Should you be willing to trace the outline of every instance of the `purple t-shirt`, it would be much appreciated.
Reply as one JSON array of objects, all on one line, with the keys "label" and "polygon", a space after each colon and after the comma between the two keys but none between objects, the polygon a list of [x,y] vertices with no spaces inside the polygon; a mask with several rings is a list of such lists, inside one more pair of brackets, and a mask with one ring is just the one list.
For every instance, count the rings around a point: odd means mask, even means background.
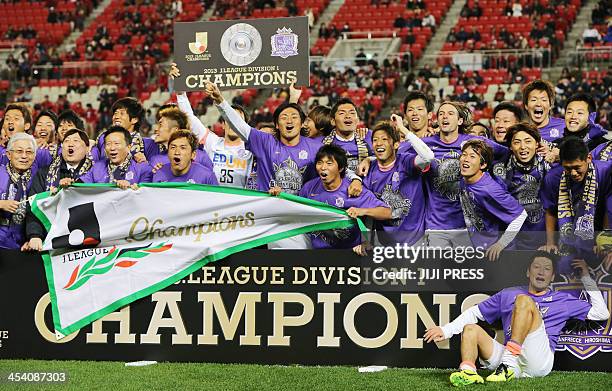
[{"label": "purple t-shirt", "polygon": [[603,152],[606,147],[612,144],[612,141],[608,141],[607,143],[603,143],[598,146],[591,152],[592,154],[593,159],[598,160],[608,161],[612,161],[612,149],[605,155],[607,156],[603,156]]},{"label": "purple t-shirt", "polygon": [[542,317],[547,336],[548,335],[551,351],[554,353],[560,333],[569,319],[585,320],[585,319],[592,305],[588,302],[580,299],[566,292],[548,290],[544,295],[536,295],[529,293],[527,287],[510,287],[502,290],[479,304],[478,307],[484,318],[489,323],[493,323],[501,319],[506,343],[511,338],[511,330],[512,314],[516,296],[521,294],[528,295],[536,304]]},{"label": "purple t-shirt", "polygon": [[496,157],[507,155],[508,148],[478,136],[458,134],[458,138],[453,143],[447,144],[441,141],[439,135],[429,137],[422,139],[434,152],[434,159],[431,164],[431,168],[425,176],[425,183],[429,198],[426,221],[426,229],[435,230],[464,229],[465,224],[459,200],[459,187],[460,171],[459,160],[462,145],[468,140],[478,138],[485,140],[492,148]]},{"label": "purple t-shirt", "polygon": [[[38,168],[36,169],[48,167],[51,163],[53,159],[48,149],[44,148],[37,148],[36,155],[33,163],[33,167]],[[0,165],[7,165],[9,160],[4,147],[0,151]]]},{"label": "purple t-shirt", "polygon": [[[0,224],[0,248],[9,249],[19,249],[25,241],[25,227],[24,223],[20,224],[13,224],[9,221],[13,218],[13,214],[0,209],[0,219],[3,221]],[[0,165],[0,200],[21,200],[24,196],[23,190],[21,186],[16,186],[11,180],[5,165]],[[26,186],[25,198],[29,192],[33,179],[36,175],[36,168],[33,167],[30,181]],[[24,203],[16,212],[25,215],[26,211]]]},{"label": "purple t-shirt", "polygon": [[[305,183],[300,191],[299,195],[303,197],[316,200],[345,210],[353,207],[364,208],[387,207],[387,205],[376,197],[372,192],[364,188],[359,197],[348,198],[348,189],[350,185],[350,181],[344,177],[339,188],[334,191],[328,191],[324,187],[319,177]],[[361,236],[358,226],[349,228],[328,230],[315,232],[309,234],[313,248],[317,249],[334,248],[351,248],[361,243]]]},{"label": "purple t-shirt", "polygon": [[390,245],[396,243],[404,243],[411,245],[423,236],[425,225],[426,203],[423,190],[423,183],[420,169],[414,165],[416,155],[411,153],[403,153],[398,155],[395,164],[385,171],[381,170],[376,161],[372,164],[367,176],[363,181],[363,185],[371,191],[391,208],[393,219],[386,221],[376,221],[377,236],[383,245]]},{"label": "purple t-shirt", "polygon": [[[198,149],[196,152],[196,156],[194,162],[195,162],[212,170],[213,166],[211,161],[208,155],[203,151]],[[167,151],[162,152],[158,150],[158,154],[152,157],[149,161],[150,165],[154,167],[156,164],[160,163],[163,165],[169,164],[169,160]]]},{"label": "purple t-shirt", "polygon": [[[342,140],[337,137],[332,140],[332,144],[340,147],[346,151],[347,155],[347,167],[349,170],[356,171],[357,167],[359,164],[359,156],[357,143],[355,139],[348,141]],[[368,149],[368,156],[373,156],[373,149],[371,140],[372,136],[369,129],[364,140]]]},{"label": "purple t-shirt", "polygon": [[169,163],[165,165],[153,175],[152,183],[163,182],[183,182],[199,184],[219,185],[213,171],[205,167],[198,163],[193,162],[190,168],[186,174],[180,176],[176,176],[172,173],[171,166]]},{"label": "purple t-shirt", "polygon": [[472,202],[465,202],[463,211],[473,245],[488,248],[498,240],[501,231],[505,230],[508,224],[518,217],[525,210],[519,203],[504,187],[485,172],[483,176],[475,183],[471,184],[466,183],[463,177],[460,181],[460,187],[465,190],[465,193]]},{"label": "purple t-shirt", "polygon": [[[120,177],[115,177],[116,180],[127,180],[130,184],[145,183],[150,183],[152,179],[152,167],[147,162],[137,163],[133,160],[132,160],[126,172],[118,176]],[[84,183],[111,183],[108,172],[108,160],[100,160],[95,162],[91,170],[79,178]]]},{"label": "purple t-shirt", "polygon": [[[595,217],[595,229],[597,230],[607,208],[606,203],[612,199],[612,162],[608,162],[593,160],[598,184],[598,196]],[[557,214],[558,201],[560,181],[563,170],[563,166],[557,166],[548,172],[544,179],[543,185],[540,193],[544,208],[549,210],[556,218]],[[574,210],[581,199],[585,182],[580,183],[576,183],[569,179],[572,198],[572,203]],[[593,240],[581,240],[576,243],[579,248],[592,253]],[[612,217],[612,213],[608,210],[609,217]]]},{"label": "purple t-shirt", "polygon": [[285,193],[297,195],[305,182],[315,177],[314,163],[316,154],[321,146],[321,142],[305,137],[300,137],[299,143],[294,146],[287,146],[270,134],[251,128],[246,147],[257,159],[257,188],[261,191],[267,191],[274,186],[280,186]]},{"label": "purple t-shirt", "polygon": [[549,121],[547,125],[543,127],[538,129],[542,138],[543,139],[551,143],[558,138],[562,137],[565,126],[565,121],[563,118],[549,117]]},{"label": "purple t-shirt", "polygon": [[[148,161],[160,151],[157,145],[154,140],[148,137],[142,137],[144,145],[144,153],[147,160]],[[94,160],[102,160],[106,159],[105,147],[104,146],[105,134],[103,134],[99,137],[97,145],[92,148],[92,156]],[[95,153],[93,149],[97,149]]]}]

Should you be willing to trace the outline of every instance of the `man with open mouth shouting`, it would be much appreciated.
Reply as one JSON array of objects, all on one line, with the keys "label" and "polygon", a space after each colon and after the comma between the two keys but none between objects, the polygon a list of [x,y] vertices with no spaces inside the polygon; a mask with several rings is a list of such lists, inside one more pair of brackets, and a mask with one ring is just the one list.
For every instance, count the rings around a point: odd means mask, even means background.
[{"label": "man with open mouth shouting", "polygon": [[551,116],[552,106],[555,102],[555,91],[553,86],[549,82],[541,80],[534,80],[526,85],[523,89],[523,105],[528,114],[530,120],[539,130],[542,139],[550,143],[561,136],[565,125],[563,119]]},{"label": "man with open mouth shouting", "polygon": [[152,176],[152,167],[145,161],[139,163],[134,160],[130,151],[130,147],[132,141],[130,132],[121,126],[113,125],[105,132],[104,143],[106,159],[97,161],[89,172],[80,177],[80,181],[86,183],[115,183],[120,189],[126,189],[139,183],[146,182],[151,182]]},{"label": "man with open mouth shouting", "polygon": [[153,182],[184,182],[200,184],[218,185],[218,182],[212,170],[194,161],[196,158],[196,154],[198,143],[196,137],[191,131],[185,130],[179,130],[172,133],[169,139],[167,156],[170,162],[162,166],[153,176]]},{"label": "man with open mouth shouting", "polygon": [[[8,141],[13,135],[20,133],[25,133],[30,131],[32,127],[32,119],[31,114],[27,107],[21,104],[9,104],[5,109],[5,111],[3,127],[5,131],[5,136]],[[51,155],[47,149],[37,148],[35,152],[36,154],[33,164],[34,168],[36,169],[48,166],[51,162],[52,158]],[[0,164],[7,165],[9,161],[6,150],[0,145]]]}]

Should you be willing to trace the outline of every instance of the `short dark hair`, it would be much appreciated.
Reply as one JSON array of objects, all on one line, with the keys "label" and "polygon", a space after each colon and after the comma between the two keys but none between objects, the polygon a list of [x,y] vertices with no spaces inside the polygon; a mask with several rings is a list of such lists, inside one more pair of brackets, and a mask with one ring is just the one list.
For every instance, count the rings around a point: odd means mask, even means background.
[{"label": "short dark hair", "polygon": [[82,130],[86,129],[85,128],[83,120],[79,117],[77,113],[70,109],[69,109],[60,113],[60,114],[57,119],[57,121],[58,127],[63,122],[69,122],[73,124],[75,128]]},{"label": "short dark hair", "polygon": [[463,153],[468,147],[471,148],[479,154],[481,158],[481,164],[487,165],[484,171],[488,171],[491,168],[493,159],[493,151],[491,147],[482,139],[478,138],[474,138],[469,140],[465,142],[461,149]]},{"label": "short dark hair", "polygon": [[[236,104],[232,104],[231,107],[236,111],[243,114],[244,120],[247,123],[249,123],[250,117],[247,111],[243,106]],[[221,116],[219,120],[221,123],[225,123],[225,119],[222,117]]]},{"label": "short dark hair", "polygon": [[556,268],[557,264],[559,260],[559,256],[553,253],[542,250],[536,250],[532,255],[528,267],[529,268],[536,258],[545,258],[551,260],[551,261],[553,268],[553,272]]},{"label": "short dark hair", "polygon": [[480,122],[476,122],[471,124],[470,125],[466,130],[466,132],[470,132],[469,131],[476,126],[480,126],[484,128],[485,130],[485,137],[488,138],[489,138],[491,132],[490,131],[489,127],[484,124],[485,123]]},{"label": "short dark hair", "polygon": [[507,131],[506,139],[509,145],[512,141],[513,137],[520,132],[524,132],[528,134],[532,137],[539,143],[542,141],[541,136],[537,128],[529,123],[524,122],[520,122],[520,123],[510,126]]},{"label": "short dark hair", "polygon": [[64,140],[65,142],[66,138],[74,134],[78,134],[79,137],[84,141],[87,146],[89,146],[89,138],[87,134],[82,130],[75,128],[73,128],[69,130],[64,134]]},{"label": "short dark hair", "polygon": [[383,120],[384,121],[380,121],[375,124],[372,130],[372,134],[371,135],[373,140],[373,138],[375,133],[379,131],[383,131],[384,132],[392,139],[393,143],[401,141],[399,133],[395,130],[389,121]]},{"label": "short dark hair", "polygon": [[538,79],[530,82],[526,85],[524,87],[522,92],[523,104],[526,107],[529,100],[529,96],[532,92],[537,90],[546,92],[550,103],[551,107],[554,105],[555,99],[555,90],[553,86],[550,82]]},{"label": "short dark hair", "polygon": [[34,122],[32,129],[33,130],[36,126],[39,121],[42,117],[50,117],[53,122],[56,129],[58,125],[58,117],[56,113],[50,110],[42,110],[37,116]]},{"label": "short dark hair", "polygon": [[11,110],[15,110],[20,111],[24,119],[24,124],[30,124],[30,130],[32,127],[32,118],[31,113],[27,107],[24,104],[12,103],[8,105],[7,105],[4,111],[4,115],[5,117],[7,112]]},{"label": "short dark hair", "polygon": [[587,160],[588,155],[589,151],[587,144],[581,139],[574,136],[570,136],[564,139],[559,146],[559,157],[561,164],[565,161],[572,161],[579,160],[583,161]]},{"label": "short dark hair", "polygon": [[493,118],[501,111],[509,111],[514,115],[518,122],[521,122],[525,120],[525,113],[523,109],[517,106],[513,102],[505,101],[498,104],[494,109],[492,114]]},{"label": "short dark hair", "polygon": [[273,114],[273,118],[274,124],[276,127],[278,124],[278,119],[283,111],[287,109],[292,108],[298,111],[302,124],[305,120],[306,116],[301,107],[296,103],[284,102],[276,108]]},{"label": "short dark hair", "polygon": [[169,139],[168,145],[169,147],[171,143],[177,139],[182,138],[186,138],[188,142],[192,149],[192,153],[196,151],[198,147],[198,141],[195,135],[191,131],[182,129],[172,133],[172,134]]},{"label": "short dark hair", "polygon": [[140,125],[142,117],[144,111],[143,106],[139,103],[137,99],[132,97],[127,97],[116,100],[113,104],[111,109],[111,113],[115,113],[116,110],[121,109],[125,109],[127,112],[130,119],[136,118],[138,121],[134,126],[134,130],[139,130]]},{"label": "short dark hair", "polygon": [[129,131],[123,127],[118,125],[113,125],[106,130],[105,135],[105,142],[109,134],[116,133],[122,133],[128,146],[131,145],[132,141],[132,137]]},{"label": "short dark hair", "polygon": [[425,103],[426,109],[428,113],[433,112],[434,108],[434,104],[432,100],[428,95],[420,91],[412,91],[408,93],[408,94],[405,98],[403,103],[404,107],[404,113],[406,112],[407,106],[410,101],[422,99]]},{"label": "short dark hair", "polygon": [[179,129],[188,129],[189,121],[187,115],[181,111],[178,107],[167,107],[159,111],[159,119],[164,118],[174,121]]},{"label": "short dark hair", "polygon": [[333,129],[331,122],[331,109],[327,106],[321,105],[317,105],[309,111],[308,116],[315,124],[315,128],[321,132],[326,136],[330,134]]},{"label": "short dark hair", "polygon": [[346,173],[347,163],[347,158],[346,151],[340,147],[332,144],[328,144],[321,147],[318,151],[315,157],[315,163],[321,160],[325,157],[331,158],[335,160],[338,165],[341,177],[344,177]]},{"label": "short dark hair", "polygon": [[570,103],[576,101],[583,102],[587,103],[589,112],[596,112],[597,108],[596,103],[594,99],[590,94],[582,93],[577,93],[573,95],[568,99],[567,100],[565,105],[565,109],[566,111]]},{"label": "short dark hair", "polygon": [[349,104],[353,106],[358,113],[358,111],[357,107],[354,103],[350,98],[342,98],[335,102],[331,109],[330,116],[333,119],[338,110],[341,105],[345,104]]}]

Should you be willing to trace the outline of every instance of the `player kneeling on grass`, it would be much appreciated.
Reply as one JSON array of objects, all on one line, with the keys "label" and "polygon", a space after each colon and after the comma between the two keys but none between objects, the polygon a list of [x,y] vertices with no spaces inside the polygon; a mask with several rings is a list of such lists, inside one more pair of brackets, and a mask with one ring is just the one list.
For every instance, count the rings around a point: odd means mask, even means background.
[{"label": "player kneeling on grass", "polygon": [[[370,191],[364,188],[359,197],[349,197],[348,190],[351,182],[345,176],[347,165],[347,155],[343,149],[335,145],[325,145],[319,149],[315,158],[318,177],[307,182],[302,188],[299,195],[303,197],[312,199],[347,210],[347,214],[353,218],[368,216],[376,220],[387,220],[392,217],[391,210],[384,202],[380,200]],[[309,234],[314,249],[328,248],[351,248],[360,255],[366,255],[365,250],[361,243],[361,236],[358,228],[355,226],[351,228],[320,231]]]},{"label": "player kneeling on grass", "polygon": [[[575,259],[571,264],[579,274],[590,301],[582,300],[566,292],[551,290],[549,286],[554,277],[554,270],[557,256],[539,250],[534,256],[527,270],[528,286],[506,288],[483,302],[468,309],[450,323],[442,327],[438,326],[427,329],[424,338],[426,342],[439,342],[461,332],[461,363],[458,371],[450,374],[450,381],[456,387],[485,381],[476,371],[475,361],[478,356],[484,368],[495,371],[485,379],[492,382],[501,382],[522,377],[544,377],[552,370],[555,350],[560,333],[569,319],[588,320],[598,321],[607,319],[610,315],[601,293],[589,274],[588,266],[584,260]],[[505,338],[505,346],[493,339],[476,322],[481,321],[492,323],[501,319]]]},{"label": "player kneeling on grass", "polygon": [[201,184],[218,185],[218,182],[212,170],[194,161],[196,157],[198,142],[195,135],[191,131],[185,130],[177,130],[169,138],[167,154],[170,162],[162,166],[153,176],[153,182],[184,182]]}]

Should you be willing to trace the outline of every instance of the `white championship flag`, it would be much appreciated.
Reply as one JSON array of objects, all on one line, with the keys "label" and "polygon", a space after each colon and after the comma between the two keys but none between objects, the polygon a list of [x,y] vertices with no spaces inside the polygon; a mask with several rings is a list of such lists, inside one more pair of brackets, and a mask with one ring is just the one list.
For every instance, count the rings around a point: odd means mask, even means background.
[{"label": "white championship flag", "polygon": [[78,185],[64,190],[53,196],[46,193],[38,194],[32,204],[32,211],[44,224],[48,232],[43,247],[43,256],[52,304],[54,325],[58,340],[111,312],[136,300],[163,289],[197,270],[207,263],[221,259],[231,254],[281,239],[313,231],[351,227],[356,223],[344,211],[315,201],[283,194],[279,197],[272,197],[262,192],[215,186],[189,184],[166,183],[162,184],[142,184],[138,190],[121,190],[111,185]]}]

